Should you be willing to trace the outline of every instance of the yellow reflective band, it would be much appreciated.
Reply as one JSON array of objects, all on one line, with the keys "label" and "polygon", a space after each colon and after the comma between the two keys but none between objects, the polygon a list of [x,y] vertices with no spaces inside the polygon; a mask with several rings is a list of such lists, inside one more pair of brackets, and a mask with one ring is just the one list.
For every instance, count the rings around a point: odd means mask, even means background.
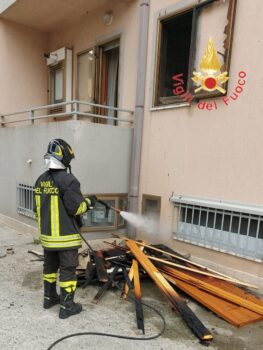
[{"label": "yellow reflective band", "polygon": [[77,247],[81,247],[82,243],[81,239],[79,234],[68,235],[56,237],[41,234],[40,237],[41,243],[44,248],[66,248]]},{"label": "yellow reflective band", "polygon": [[39,230],[40,233],[41,231],[41,221],[40,212],[41,204],[40,195],[35,195],[36,206],[37,212],[37,218]]},{"label": "yellow reflective band", "polygon": [[43,280],[49,282],[49,283],[53,283],[56,282],[57,277],[57,273],[52,273],[50,274],[43,274]]},{"label": "yellow reflective band", "polygon": [[62,281],[59,283],[60,287],[64,289],[69,293],[71,293],[75,291],[77,286],[77,281],[75,280],[73,281]]},{"label": "yellow reflective band", "polygon": [[45,248],[54,248],[58,249],[62,248],[66,248],[81,247],[82,243],[81,240],[75,240],[77,241],[65,242],[51,242],[41,241],[42,246]]},{"label": "yellow reflective band", "polygon": [[60,157],[64,154],[62,154],[62,149],[58,146],[57,145],[58,149],[58,152],[53,152],[54,154]]},{"label": "yellow reflective band", "polygon": [[70,149],[72,148],[68,146],[68,149],[71,155],[74,156],[74,153],[72,149]]},{"label": "yellow reflective band", "polygon": [[91,205],[91,200],[89,198],[85,198],[89,205],[90,208]]},{"label": "yellow reflective band", "polygon": [[80,240],[80,236],[79,234],[67,235],[60,236],[56,237],[54,237],[47,235],[42,235],[44,234],[40,235],[40,239],[44,241],[52,242],[65,242],[75,240]]},{"label": "yellow reflective band", "polygon": [[61,249],[68,248],[81,247],[81,241],[77,241],[79,242],[62,243],[55,243],[41,242],[42,246],[45,248]]},{"label": "yellow reflective band", "polygon": [[58,237],[60,232],[59,213],[58,196],[53,195],[52,194],[50,198],[51,202],[50,205],[51,223],[51,235],[54,237]]},{"label": "yellow reflective band", "polygon": [[79,215],[87,211],[87,204],[84,200],[80,205],[75,215]]}]

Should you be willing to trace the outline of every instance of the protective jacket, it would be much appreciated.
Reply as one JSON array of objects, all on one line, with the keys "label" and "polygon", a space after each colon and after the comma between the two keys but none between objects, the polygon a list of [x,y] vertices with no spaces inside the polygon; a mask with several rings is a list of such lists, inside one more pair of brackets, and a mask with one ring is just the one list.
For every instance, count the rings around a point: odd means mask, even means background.
[{"label": "protective jacket", "polygon": [[34,190],[35,198],[36,210],[40,234],[40,239],[43,247],[48,250],[69,249],[75,249],[81,246],[80,228],[78,224],[76,215],[78,215],[88,210],[89,203],[84,198],[80,190],[80,184],[76,178],[71,174],[67,173],[66,170],[52,170],[50,169],[41,175],[36,181]]}]

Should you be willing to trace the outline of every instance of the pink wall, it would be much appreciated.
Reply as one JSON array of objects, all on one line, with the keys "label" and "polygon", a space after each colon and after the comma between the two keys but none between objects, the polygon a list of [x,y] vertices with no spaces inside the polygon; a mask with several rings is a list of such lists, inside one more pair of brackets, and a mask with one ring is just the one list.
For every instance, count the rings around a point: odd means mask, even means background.
[{"label": "pink wall", "polygon": [[33,29],[1,19],[0,22],[0,45],[1,49],[0,56],[0,71],[1,83],[0,106],[0,114],[18,111],[33,106],[47,104],[47,74],[46,63],[43,54],[47,48],[47,35]]},{"label": "pink wall", "polygon": [[[196,106],[155,110],[150,110],[151,102],[153,97],[152,92],[155,36],[154,31],[155,15],[168,6],[173,6],[181,1],[169,0],[152,0],[151,5],[148,49],[146,101],[143,135],[143,143],[140,193],[161,196],[161,221],[160,234],[156,236],[145,234],[139,236],[151,241],[156,240],[165,243],[174,248],[191,254],[197,258],[202,258],[223,266],[226,272],[226,266],[233,268],[229,272],[233,275],[233,270],[246,271],[248,275],[257,275],[258,280],[254,282],[263,288],[263,273],[262,264],[254,263],[227,255],[174,240],[173,233],[176,229],[176,221],[174,224],[175,210],[173,205],[169,200],[172,192],[195,197],[217,199],[255,205],[263,205],[263,188],[262,184],[263,174],[263,139],[262,135],[263,125],[262,82],[262,57],[263,53],[262,34],[262,26],[263,2],[259,0],[251,2],[241,0],[237,2],[236,20],[234,34],[231,64],[229,74],[228,96],[232,94],[237,85],[239,71],[245,71],[247,75],[244,90],[236,101],[232,101],[227,107],[217,98],[218,110],[210,111],[201,111]],[[207,30],[207,42],[210,34]]]},{"label": "pink wall", "polygon": [[[137,1],[126,2],[124,1],[109,1],[108,4],[98,7],[93,11],[80,17],[78,21],[72,22],[70,26],[61,29],[51,33],[49,37],[49,51],[53,51],[65,46],[73,49],[73,98],[76,94],[77,60],[76,54],[91,48],[97,44],[109,41],[120,35],[120,56],[119,79],[119,107],[134,109],[137,66],[138,44],[139,5]],[[108,11],[113,11],[113,20],[112,24],[108,26],[103,23],[102,18],[103,14]]]},{"label": "pink wall", "polygon": [[[171,223],[173,208],[169,201],[172,192],[192,196],[263,205],[263,188],[262,184],[263,172],[262,152],[263,142],[262,133],[263,127],[262,110],[262,56],[263,52],[262,37],[262,25],[260,19],[263,12],[263,4],[260,0],[250,3],[242,0],[238,1],[230,70],[230,77],[228,95],[232,94],[237,84],[238,72],[243,70],[247,73],[246,84],[243,91],[237,101],[232,101],[227,108],[218,98],[218,111],[200,111],[196,106],[154,111],[147,109],[145,114],[141,184],[141,192],[144,193],[162,196],[162,220]],[[152,98],[151,89],[153,57],[153,43],[157,40],[153,36],[154,16],[156,11],[168,5],[172,5],[180,1],[166,0],[164,5],[159,0],[152,1],[149,34],[146,98],[146,104],[149,108]]]}]

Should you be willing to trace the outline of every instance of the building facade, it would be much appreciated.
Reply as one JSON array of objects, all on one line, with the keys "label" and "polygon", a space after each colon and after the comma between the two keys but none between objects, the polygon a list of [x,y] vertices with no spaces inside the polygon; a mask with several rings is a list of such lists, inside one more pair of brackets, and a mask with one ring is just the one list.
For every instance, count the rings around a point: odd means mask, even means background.
[{"label": "building facade", "polygon": [[[31,185],[42,164],[38,158],[49,138],[61,134],[73,144],[79,157],[75,163],[76,174],[80,179],[86,193],[92,192],[113,196],[115,201],[123,201],[128,192],[131,210],[154,215],[157,225],[154,233],[137,232],[137,237],[164,243],[177,250],[191,254],[193,259],[263,287],[263,214],[261,180],[263,169],[261,162],[261,81],[262,25],[260,20],[263,9],[262,1],[222,0],[81,1],[47,1],[20,0],[16,1],[3,1],[0,25],[0,47],[4,48],[0,56],[2,83],[0,102],[3,126],[0,130],[2,150],[5,144],[9,151],[1,154],[2,164],[9,164],[9,159],[15,159],[16,177],[8,176],[14,167],[12,163],[1,171],[3,196],[8,203],[8,210],[2,199],[1,213],[29,224],[33,221],[16,212],[16,198],[17,184]],[[92,223],[106,229],[105,221],[100,225],[99,215]],[[28,110],[24,115],[7,115],[22,110]],[[103,105],[124,109],[124,111],[100,107]],[[32,107],[52,105],[40,111]],[[134,128],[127,120],[134,115]],[[71,100],[72,104],[62,104]],[[87,105],[77,102],[86,101]]]}]

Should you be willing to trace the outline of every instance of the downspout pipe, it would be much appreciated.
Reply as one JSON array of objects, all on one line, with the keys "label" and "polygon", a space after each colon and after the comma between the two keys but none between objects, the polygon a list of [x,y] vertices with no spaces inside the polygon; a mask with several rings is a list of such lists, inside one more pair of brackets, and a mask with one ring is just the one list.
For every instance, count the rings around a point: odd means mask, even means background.
[{"label": "downspout pipe", "polygon": [[[146,76],[147,53],[148,43],[149,10],[150,0],[140,0],[139,35],[137,74],[136,93],[136,99],[134,117],[134,129],[131,164],[129,199],[129,212],[138,213],[139,202],[138,204],[139,194],[140,168],[141,162],[142,139],[143,127],[143,123],[145,100]],[[136,232],[135,228],[128,224],[128,236],[135,239]]]}]

